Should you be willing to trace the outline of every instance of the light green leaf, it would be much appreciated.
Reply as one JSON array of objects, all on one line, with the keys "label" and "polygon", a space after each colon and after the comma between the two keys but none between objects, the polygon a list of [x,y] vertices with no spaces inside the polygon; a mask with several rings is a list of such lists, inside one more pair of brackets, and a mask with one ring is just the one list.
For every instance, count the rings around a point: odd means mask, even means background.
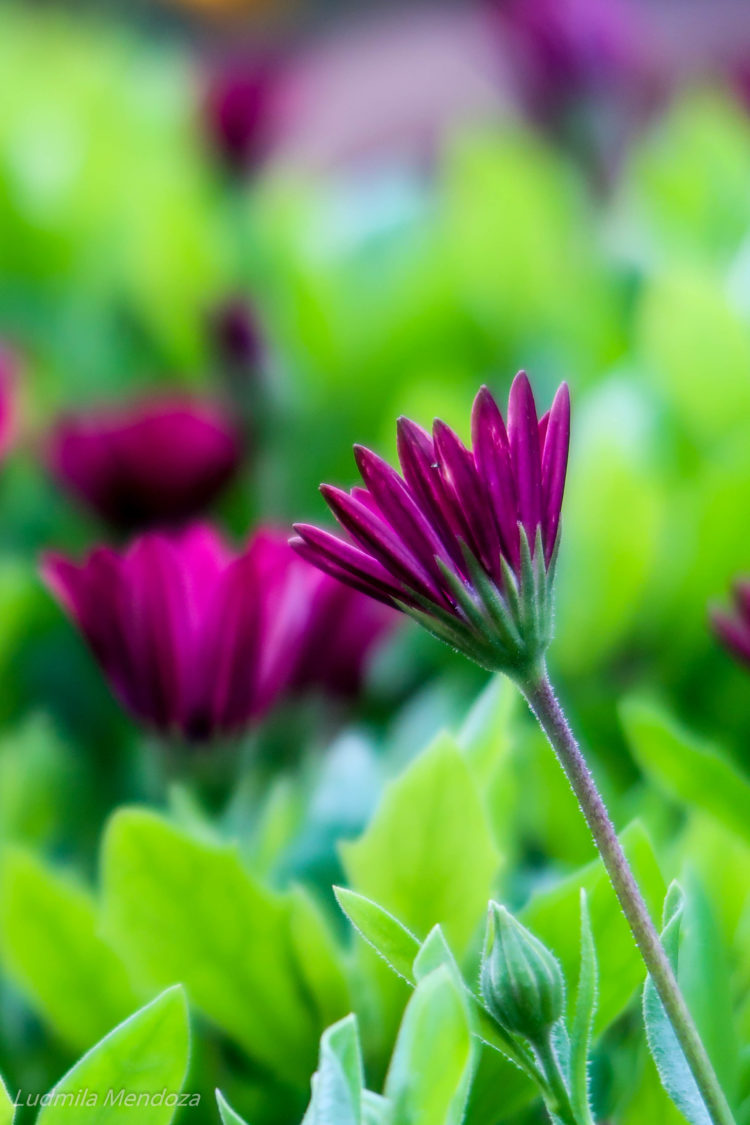
[{"label": "light green leaf", "polygon": [[703,809],[716,817],[745,841],[750,843],[750,781],[713,747],[702,742],[684,731],[657,707],[646,702],[632,698],[622,703],[621,712],[623,726],[631,748],[642,770],[660,789],[682,804]]},{"label": "light green leaf", "polygon": [[480,798],[462,754],[448,737],[443,735],[386,788],[372,822],[362,837],[341,847],[345,869],[353,886],[392,912],[418,936],[425,936],[438,921],[460,957],[482,919],[498,863],[498,857]]},{"label": "light green leaf", "polygon": [[221,1091],[217,1090],[216,1093],[217,1102],[221,1119],[223,1125],[247,1125],[244,1119],[239,1116],[231,1107],[224,1097]]},{"label": "light green leaf", "polygon": [[184,983],[197,1007],[241,1044],[253,1058],[271,1068],[279,1077],[307,1086],[320,1032],[303,989],[290,935],[290,899],[258,885],[242,867],[235,848],[189,837],[155,814],[139,810],[121,810],[110,820],[103,851],[104,925],[137,979],[147,987],[161,987],[176,978]]},{"label": "light green leaf", "polygon": [[24,850],[14,848],[6,853],[2,866],[2,892],[0,896],[0,954],[5,971],[23,991],[33,1006],[64,1041],[79,1050],[87,1049],[133,1009],[138,1000],[122,961],[99,933],[96,911],[91,896],[81,887],[44,866],[42,862]]},{"label": "light green leaf", "polygon": [[0,1125],[12,1125],[15,1115],[15,1109],[12,1100],[2,1077],[0,1077]]},{"label": "light green leaf", "polygon": [[304,1125],[360,1125],[362,1118],[362,1102],[363,1070],[356,1016],[350,1015],[326,1030],[321,1039],[319,1066],[313,1081],[313,1096],[304,1120]]},{"label": "light green leaf", "polygon": [[342,887],[334,887],[334,892],[340,906],[358,933],[387,963],[397,974],[413,984],[413,963],[420,947],[419,941],[398,919],[363,895]]},{"label": "light green leaf", "polygon": [[0,742],[0,836],[5,841],[16,841],[28,844],[47,840],[57,828],[74,773],[70,755],[57,736],[49,720],[43,715],[34,715],[24,722],[22,726],[3,736]]},{"label": "light green leaf", "polygon": [[[138,1125],[167,1125],[174,1117],[175,1107],[167,1096],[180,1094],[185,1080],[188,1065],[190,1041],[186,998],[181,987],[173,987],[118,1026],[79,1061],[48,1095],[49,1102],[38,1115],[37,1125],[71,1125],[71,1105],[75,1105],[75,1125],[113,1125],[133,1119],[133,1111],[136,1105]],[[95,1096],[96,1104],[75,1104],[76,1097],[82,1098]],[[138,1099],[141,1099],[125,1103],[127,1097]],[[116,1103],[122,1090],[121,1105]]]},{"label": "light green leaf", "polygon": [[464,982],[454,956],[445,938],[442,929],[439,924],[432,929],[423,943],[415,959],[413,969],[414,979],[418,982],[441,966],[447,967],[458,986],[465,987]]},{"label": "light green leaf", "polygon": [[447,967],[443,966],[427,976],[419,983],[405,1011],[385,1085],[385,1093],[392,1106],[392,1121],[405,1125],[457,1125],[463,1118],[471,1072],[472,1046],[464,997]]},{"label": "light green leaf", "polygon": [[[650,976],[645,985],[643,998],[644,1016],[649,1047],[664,1087],[672,1100],[691,1125],[711,1125],[711,1119],[688,1064]],[[675,896],[670,892],[665,909],[665,927],[662,934],[662,943],[676,971],[678,964],[679,938],[683,907],[682,901],[675,901]]]},{"label": "light green leaf", "polygon": [[[555,886],[534,896],[521,915],[522,922],[559,957],[567,980],[575,980],[580,966],[579,924],[580,890],[586,889],[594,939],[599,959],[599,993],[595,1032],[603,1031],[624,1009],[643,980],[645,972],[641,958],[601,861],[597,860],[567,877]],[[621,834],[621,842],[651,911],[657,914],[664,896],[664,882],[650,841],[644,829],[638,822],[634,822]]]},{"label": "light green leaf", "polygon": [[587,900],[586,891],[582,888],[580,894],[581,926],[581,951],[580,968],[571,1036],[571,1049],[570,1064],[573,1105],[581,1121],[592,1123],[588,1084],[588,1071],[589,1053],[596,1005],[597,977],[596,955]]}]

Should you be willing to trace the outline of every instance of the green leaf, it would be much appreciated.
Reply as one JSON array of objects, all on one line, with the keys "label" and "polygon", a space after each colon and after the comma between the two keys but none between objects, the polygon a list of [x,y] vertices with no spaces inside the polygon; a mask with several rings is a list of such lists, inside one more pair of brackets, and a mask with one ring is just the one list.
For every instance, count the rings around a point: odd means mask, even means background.
[{"label": "green leaf", "polygon": [[40,715],[33,715],[19,728],[4,736],[0,742],[0,835],[3,839],[26,843],[43,842],[51,837],[59,826],[60,816],[74,776],[74,771],[67,748],[61,743],[48,719]]},{"label": "green leaf", "polygon": [[247,1125],[247,1122],[234,1111],[224,1097],[220,1090],[216,1090],[216,1097],[220,1115],[223,1125]]},{"label": "green leaf", "polygon": [[416,937],[391,914],[366,897],[346,888],[334,887],[334,893],[341,908],[359,934],[387,963],[396,973],[410,983],[414,982],[413,963],[421,945]]},{"label": "green leaf", "polygon": [[[711,1125],[711,1119],[688,1064],[650,976],[648,976],[644,990],[643,1001],[644,1015],[648,1044],[663,1085],[672,1100],[691,1125]],[[662,943],[676,971],[678,966],[679,939],[683,908],[682,901],[674,902],[675,895],[670,894],[667,901],[670,905],[665,904],[665,927],[662,933]]]},{"label": "green leaf", "polygon": [[197,1007],[241,1044],[253,1058],[271,1068],[281,1078],[307,1087],[320,1031],[302,983],[290,935],[291,900],[261,886],[243,869],[235,848],[189,837],[155,814],[140,810],[123,810],[114,815],[107,830],[103,852],[104,915],[106,930],[138,980],[146,987],[162,987],[176,979],[184,983]]},{"label": "green leaf", "polygon": [[341,847],[345,869],[353,886],[392,912],[418,936],[425,936],[436,922],[441,924],[450,943],[461,956],[482,919],[499,861],[481,800],[462,754],[447,736],[442,736],[387,787],[372,821],[362,838]]},{"label": "green leaf", "polygon": [[449,969],[443,965],[420,981],[405,1011],[385,1085],[385,1093],[392,1106],[392,1120],[402,1125],[458,1125],[463,1116],[471,1074],[472,1044],[464,998]]},{"label": "green leaf", "polygon": [[133,1009],[138,1000],[122,961],[99,933],[97,913],[91,897],[83,888],[44,866],[40,860],[24,850],[14,848],[6,853],[2,867],[2,892],[0,896],[0,953],[5,971],[22,990],[36,1010],[64,1041],[79,1050],[87,1049]]},{"label": "green leaf", "polygon": [[[580,947],[578,938],[580,922],[580,890],[586,889],[592,929],[599,960],[599,993],[595,1032],[603,1031],[624,1009],[644,979],[645,971],[641,958],[601,861],[596,860],[549,889],[535,895],[520,916],[524,924],[555,952],[561,962],[567,980],[575,980],[580,964]],[[621,843],[652,913],[657,914],[664,896],[665,887],[649,837],[639,822],[634,822],[621,835]]]},{"label": "green leaf", "polygon": [[663,791],[682,804],[703,809],[716,817],[746,842],[750,843],[750,781],[713,747],[693,738],[657,707],[646,702],[631,698],[622,704],[621,713],[624,730],[636,760],[648,778]]},{"label": "green leaf", "polygon": [[574,1107],[581,1121],[592,1122],[588,1083],[588,1062],[596,1004],[597,980],[596,955],[587,900],[586,891],[582,888],[580,894],[581,926],[581,951],[580,968],[571,1036],[571,1058],[570,1062],[572,1098]]},{"label": "green leaf", "polygon": [[313,1096],[304,1120],[304,1125],[361,1125],[362,1105],[363,1071],[356,1016],[350,1015],[327,1030],[322,1036],[318,1069],[313,1080]]},{"label": "green leaf", "polygon": [[442,929],[439,924],[432,929],[423,943],[415,959],[413,969],[414,979],[418,982],[441,966],[447,967],[456,983],[465,988],[464,982],[454,956],[445,938]]},{"label": "green leaf", "polygon": [[0,1125],[12,1125],[15,1115],[15,1108],[2,1077],[0,1077]]},{"label": "green leaf", "polygon": [[[162,1093],[177,1095],[181,1092],[187,1073],[190,1042],[187,1004],[183,989],[174,986],[122,1023],[79,1061],[48,1095],[50,1102],[40,1112],[36,1125],[69,1125],[76,1096],[95,1096],[96,1104],[79,1104],[75,1110],[76,1125],[112,1125],[133,1119],[133,1110],[136,1105],[138,1125],[167,1125],[174,1118],[175,1108]],[[125,1105],[124,1098],[140,1096],[140,1100]],[[122,1090],[123,1104],[110,1104],[117,1101]]]}]

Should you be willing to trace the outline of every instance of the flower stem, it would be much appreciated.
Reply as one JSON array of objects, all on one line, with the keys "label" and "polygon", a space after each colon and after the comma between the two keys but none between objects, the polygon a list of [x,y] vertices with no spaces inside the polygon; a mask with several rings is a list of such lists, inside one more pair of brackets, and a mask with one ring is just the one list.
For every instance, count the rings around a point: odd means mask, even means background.
[{"label": "flower stem", "polygon": [[551,1041],[550,1035],[536,1046],[536,1052],[546,1080],[551,1101],[548,1105],[554,1120],[558,1121],[566,1125],[579,1125],[561,1069],[557,1056]]},{"label": "flower stem", "polygon": [[735,1125],[732,1114],[682,994],[674,972],[663,948],[645,902],[623,850],[596,784],[551,686],[546,668],[543,664],[536,674],[518,684],[553,748],[575,794],[594,839],[622,909],[704,1101],[714,1125]]}]

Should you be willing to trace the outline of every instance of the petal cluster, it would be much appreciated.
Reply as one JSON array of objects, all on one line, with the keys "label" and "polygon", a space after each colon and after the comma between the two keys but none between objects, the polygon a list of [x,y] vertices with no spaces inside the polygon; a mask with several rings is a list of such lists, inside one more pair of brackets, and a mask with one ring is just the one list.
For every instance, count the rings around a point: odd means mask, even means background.
[{"label": "petal cluster", "polygon": [[742,663],[750,668],[750,579],[736,581],[733,592],[735,610],[732,614],[719,610],[712,611],[711,620],[715,634],[726,648]]},{"label": "petal cluster", "polygon": [[51,435],[48,457],[51,470],[64,487],[109,525],[125,532],[188,522],[207,508],[238,471],[242,453],[238,431],[217,405],[186,399],[150,399],[121,408],[105,409],[67,416],[60,421]]},{"label": "petal cluster", "polygon": [[142,724],[167,736],[193,743],[231,737],[268,711],[283,692],[318,687],[342,692],[355,689],[371,647],[391,624],[387,611],[373,614],[369,601],[305,563],[289,548],[285,535],[261,529],[242,552],[233,552],[210,526],[196,525],[176,534],[146,533],[122,552],[100,546],[80,565],[59,555],[47,555],[42,572],[50,588],[79,627],[122,705]]},{"label": "petal cluster", "polygon": [[409,419],[398,421],[399,473],[367,448],[355,447],[355,456],[365,487],[347,492],[325,485],[321,492],[347,535],[346,539],[307,524],[296,525],[295,550],[325,571],[379,600],[407,611],[435,633],[483,665],[507,670],[533,661],[549,642],[551,627],[551,587],[569,448],[570,406],[567,385],[561,385],[550,412],[538,420],[533,392],[523,371],[512,382],[506,421],[487,387],[480,389],[472,414],[472,450],[467,449],[450,427],[436,420],[431,435]]}]

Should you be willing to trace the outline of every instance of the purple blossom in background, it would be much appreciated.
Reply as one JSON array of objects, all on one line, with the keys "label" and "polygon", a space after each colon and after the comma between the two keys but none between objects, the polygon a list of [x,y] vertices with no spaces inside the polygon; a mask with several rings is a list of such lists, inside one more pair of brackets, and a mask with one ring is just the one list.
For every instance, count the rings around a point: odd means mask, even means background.
[{"label": "purple blossom in background", "polygon": [[197,743],[236,735],[270,708],[289,681],[298,653],[307,613],[309,586],[302,567],[280,566],[278,544],[274,537],[259,533],[241,553],[232,552],[213,529],[198,525],[173,536],[147,532],[121,554],[105,547],[97,548],[81,565],[55,554],[45,557],[42,570],[47,583],[83,634],[122,705],[142,724],[166,736]]},{"label": "purple blossom in background", "polygon": [[234,736],[268,711],[282,693],[316,688],[340,695],[356,692],[372,648],[394,624],[394,614],[308,565],[289,547],[286,536],[270,530],[258,531],[243,551],[232,551],[211,526],[195,525],[177,534],[146,533],[121,552],[100,546],[80,565],[55,553],[46,556],[41,567],[46,582],[83,634],[121,704],[142,724],[167,736],[195,743]]},{"label": "purple blossom in background", "polygon": [[125,532],[163,525],[175,526],[196,517],[209,506],[237,472],[243,455],[238,431],[217,405],[191,400],[154,400],[67,416],[60,420],[51,435],[48,457],[51,470],[63,487],[110,525]]},{"label": "purple blossom in background", "polygon": [[750,579],[736,581],[733,591],[734,603],[734,614],[715,609],[711,613],[711,623],[715,634],[728,651],[746,666],[750,666]]},{"label": "purple blossom in background", "polygon": [[234,175],[241,175],[253,170],[267,158],[275,133],[279,72],[279,62],[264,56],[245,53],[216,64],[209,76],[204,105],[204,115],[209,142],[225,168]]},{"label": "purple blossom in background", "polygon": [[632,7],[623,0],[489,0],[490,14],[517,80],[522,101],[539,123],[588,160],[599,177],[610,178],[631,135],[642,126],[661,94],[661,81],[650,54],[649,38]]},{"label": "purple blossom in background", "polygon": [[9,350],[0,345],[0,458],[4,458],[7,454],[15,439],[17,428],[17,365],[15,357]]},{"label": "purple blossom in background", "polygon": [[467,450],[450,427],[436,420],[432,436],[407,418],[398,422],[398,445],[402,476],[370,450],[355,446],[355,455],[365,486],[348,492],[326,485],[320,490],[347,535],[346,539],[307,524],[296,525],[295,550],[322,569],[376,599],[408,612],[434,633],[484,666],[507,671],[526,670],[545,650],[551,636],[551,591],[569,446],[570,410],[568,387],[563,383],[548,414],[538,421],[533,394],[525,373],[520,373],[513,382],[509,399],[507,428],[491,392],[482,387],[475,400],[472,417],[473,452]]}]

